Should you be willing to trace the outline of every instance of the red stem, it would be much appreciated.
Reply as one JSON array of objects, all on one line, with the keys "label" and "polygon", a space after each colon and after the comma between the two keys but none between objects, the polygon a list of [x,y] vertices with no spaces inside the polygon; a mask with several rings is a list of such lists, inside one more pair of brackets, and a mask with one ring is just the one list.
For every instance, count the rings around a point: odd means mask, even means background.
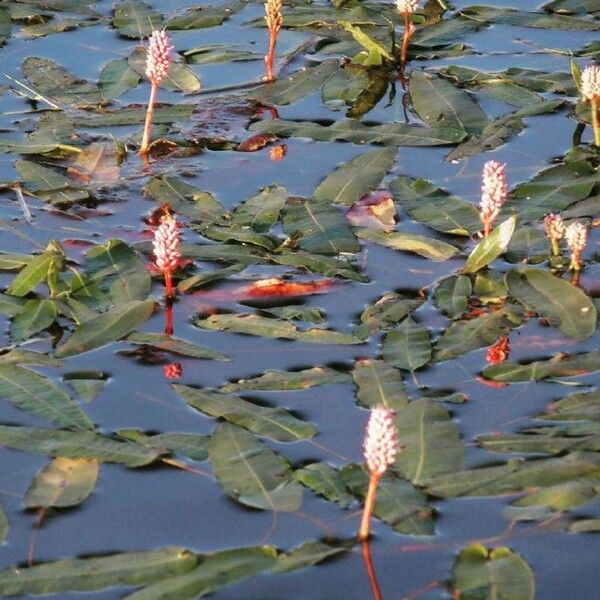
[{"label": "red stem", "polygon": [[173,296],[167,296],[165,306],[165,335],[171,336],[174,332],[173,321]]},{"label": "red stem", "polygon": [[273,81],[275,78],[273,71],[273,66],[275,54],[275,50],[277,41],[277,31],[269,30],[270,35],[268,52],[265,57],[266,73],[266,81]]},{"label": "red stem", "polygon": [[361,522],[358,535],[359,540],[364,541],[368,539],[370,535],[370,522],[376,496],[377,486],[382,475],[372,472],[370,475],[370,480]]},{"label": "red stem", "polygon": [[409,42],[412,35],[412,21],[410,16],[408,12],[404,12],[404,33],[403,42],[401,48],[399,71],[400,76],[400,80],[404,83],[405,79],[404,75],[407,58]]},{"label": "red stem", "polygon": [[369,545],[368,541],[362,541],[362,554],[366,569],[374,600],[383,600],[376,573],[373,564]]}]

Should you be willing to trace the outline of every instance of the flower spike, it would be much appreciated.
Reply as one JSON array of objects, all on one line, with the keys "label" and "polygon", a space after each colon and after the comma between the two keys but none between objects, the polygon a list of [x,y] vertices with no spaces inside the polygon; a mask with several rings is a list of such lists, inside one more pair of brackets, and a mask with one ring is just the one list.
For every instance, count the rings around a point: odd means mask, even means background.
[{"label": "flower spike", "polygon": [[178,224],[175,218],[171,215],[166,215],[161,218],[159,227],[155,230],[153,244],[153,248],[155,259],[156,268],[164,274],[167,297],[173,297],[174,293],[172,282],[172,272],[177,269],[181,257],[180,248],[180,236]]},{"label": "flower spike", "polygon": [[600,66],[594,65],[587,65],[583,71],[581,77],[581,92],[584,99],[590,101],[592,122],[594,134],[595,145],[600,147],[600,117],[599,113],[600,103]]},{"label": "flower spike", "polygon": [[507,188],[505,170],[505,166],[496,161],[487,161],[483,168],[480,209],[480,218],[484,227],[484,237],[487,237],[491,232],[493,222],[494,222],[507,198]]},{"label": "flower spike", "polygon": [[550,213],[544,217],[544,230],[551,243],[552,249],[552,253],[555,257],[560,255],[560,248],[559,243],[565,236],[565,224],[560,214],[556,213]]},{"label": "flower spike", "polygon": [[582,223],[578,222],[573,222],[565,229],[565,238],[568,246],[571,251],[571,260],[569,268],[574,271],[580,271],[583,263],[582,257],[581,256],[587,244],[588,236],[588,231],[586,226]]},{"label": "flower spike", "polygon": [[266,67],[266,81],[273,81],[275,78],[273,71],[273,65],[277,40],[283,22],[282,11],[282,0],[267,0],[264,5],[265,9],[265,18],[269,34],[269,46],[268,51],[264,59]]}]

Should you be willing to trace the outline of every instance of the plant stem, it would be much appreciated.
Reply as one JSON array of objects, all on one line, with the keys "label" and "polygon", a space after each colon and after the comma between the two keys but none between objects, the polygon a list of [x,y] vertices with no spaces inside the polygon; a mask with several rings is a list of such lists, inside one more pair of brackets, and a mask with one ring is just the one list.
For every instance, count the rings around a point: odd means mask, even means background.
[{"label": "plant stem", "polygon": [[173,321],[173,296],[167,296],[165,306],[165,335],[170,336],[174,333]]},{"label": "plant stem", "polygon": [[266,73],[266,81],[273,81],[275,78],[273,71],[273,65],[274,61],[275,51],[277,40],[277,35],[273,30],[269,30],[270,35],[268,52],[265,57]]},{"label": "plant stem", "polygon": [[361,546],[363,558],[372,592],[373,600],[382,600],[382,596],[373,564],[369,545],[368,541],[363,541]]},{"label": "plant stem", "polygon": [[558,240],[552,238],[551,242],[552,250],[552,254],[555,256],[560,256],[561,253],[559,244]]},{"label": "plant stem", "polygon": [[158,85],[154,82],[152,82],[150,96],[147,109],[145,122],[142,141],[139,152],[140,155],[145,156],[149,153],[148,152],[150,141],[150,133],[152,125],[154,110],[158,89]]},{"label": "plant stem", "polygon": [[405,11],[404,16],[404,33],[400,56],[399,74],[404,86],[404,74],[407,60],[408,48],[409,42],[412,35],[412,21],[409,13]]},{"label": "plant stem", "polygon": [[591,104],[592,122],[594,134],[594,142],[596,146],[600,147],[600,121],[598,101],[599,101],[599,97],[595,96],[591,100]]},{"label": "plant stem", "polygon": [[358,536],[361,541],[364,541],[368,539],[370,535],[370,522],[376,496],[377,488],[381,475],[372,472],[370,475],[370,480],[361,522],[359,530]]},{"label": "plant stem", "polygon": [[165,270],[164,273],[165,280],[166,296],[168,298],[173,298],[175,294],[174,293],[173,285],[172,280],[172,274],[170,270]]},{"label": "plant stem", "polygon": [[486,221],[485,220],[484,225],[483,237],[486,238],[489,236],[492,230],[492,223],[488,221]]}]

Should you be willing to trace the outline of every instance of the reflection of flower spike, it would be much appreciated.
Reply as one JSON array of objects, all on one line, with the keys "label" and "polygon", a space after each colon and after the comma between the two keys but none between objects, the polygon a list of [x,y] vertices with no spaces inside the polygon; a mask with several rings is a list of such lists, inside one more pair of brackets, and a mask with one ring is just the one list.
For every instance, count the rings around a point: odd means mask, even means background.
[{"label": "reflection of flower spike", "polygon": [[565,237],[565,224],[560,214],[556,213],[550,213],[544,217],[544,230],[552,245],[552,254],[556,256],[560,256],[560,251],[559,242]]},{"label": "reflection of flower spike", "polygon": [[583,98],[590,101],[591,107],[591,115],[594,134],[595,145],[600,147],[600,118],[598,113],[600,108],[599,104],[600,100],[600,67],[596,65],[587,65],[583,71],[581,77],[581,91]]},{"label": "reflection of flower spike", "polygon": [[396,460],[398,441],[393,419],[393,411],[382,407],[374,407],[371,412],[364,442],[364,453],[370,475],[370,480],[358,536],[363,541],[369,538],[370,530],[370,522],[375,500],[376,492],[379,481],[385,472]]},{"label": "reflection of flower spike", "polygon": [[487,237],[491,231],[493,221],[495,220],[507,198],[507,188],[505,170],[505,165],[493,160],[485,163],[483,170],[480,209],[480,218],[484,226],[484,237]]},{"label": "reflection of flower spike", "polygon": [[180,363],[171,363],[164,366],[163,369],[165,378],[172,380],[173,379],[180,379],[183,373],[182,367]]},{"label": "reflection of flower spike", "polygon": [[565,229],[565,238],[571,252],[571,260],[569,268],[575,271],[580,271],[583,263],[581,256],[587,244],[588,234],[587,228],[583,223],[577,222],[573,222]]},{"label": "reflection of flower spike", "polygon": [[273,71],[273,65],[275,53],[275,49],[279,32],[283,23],[282,10],[282,0],[267,0],[264,5],[265,7],[265,18],[269,33],[269,46],[268,51],[265,57],[266,72],[266,80],[271,81],[275,79]]}]

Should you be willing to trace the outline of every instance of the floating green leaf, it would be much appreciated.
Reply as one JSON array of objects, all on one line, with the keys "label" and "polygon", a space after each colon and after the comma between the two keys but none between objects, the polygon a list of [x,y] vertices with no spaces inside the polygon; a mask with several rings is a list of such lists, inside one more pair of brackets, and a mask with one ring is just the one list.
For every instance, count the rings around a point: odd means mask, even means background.
[{"label": "floating green leaf", "polygon": [[424,327],[415,322],[412,318],[407,318],[396,328],[388,332],[383,341],[382,354],[385,362],[404,370],[414,371],[423,366],[431,359],[431,345],[430,336],[428,330]]},{"label": "floating green leaf", "polygon": [[206,348],[185,340],[166,335],[150,333],[132,332],[124,340],[137,345],[145,345],[178,355],[194,358],[214,360],[229,360],[225,355],[213,350]]},{"label": "floating green leaf", "polygon": [[435,292],[435,298],[438,308],[447,314],[450,318],[456,318],[465,313],[468,307],[468,299],[472,292],[472,285],[469,278],[462,275],[451,276],[439,282]]},{"label": "floating green leaf", "polygon": [[361,359],[355,363],[352,376],[357,387],[357,403],[366,408],[373,408],[380,406],[393,410],[397,410],[405,406],[408,402],[408,393],[404,383],[401,371],[379,360],[367,359]]},{"label": "floating green leaf", "polygon": [[152,10],[146,3],[139,0],[125,0],[118,3],[114,8],[113,25],[120,35],[129,38],[140,39],[148,36],[156,29],[160,29],[162,19],[160,15]]},{"label": "floating green leaf", "polygon": [[515,228],[516,221],[516,217],[514,216],[505,221],[495,228],[489,236],[484,238],[472,251],[467,260],[464,270],[465,273],[473,273],[483,268],[491,263],[505,251],[510,241]]},{"label": "floating green leaf", "polygon": [[18,342],[26,340],[35,334],[50,326],[53,323],[57,316],[56,304],[51,300],[45,299],[41,300],[33,299],[26,303],[20,313],[16,316],[11,324],[10,331],[11,340]]},{"label": "floating green leaf", "polygon": [[330,502],[335,502],[339,504],[341,508],[346,508],[352,503],[353,497],[348,492],[338,470],[326,463],[311,463],[302,468],[295,471],[294,474],[297,480],[317,494],[322,496]]}]

